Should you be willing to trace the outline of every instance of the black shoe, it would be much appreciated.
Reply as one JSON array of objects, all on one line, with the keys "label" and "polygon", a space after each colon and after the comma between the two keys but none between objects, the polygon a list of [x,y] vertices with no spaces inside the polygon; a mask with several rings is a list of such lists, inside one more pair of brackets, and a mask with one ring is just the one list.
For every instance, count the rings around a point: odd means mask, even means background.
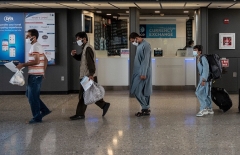
[{"label": "black shoe", "polygon": [[51,113],[53,111],[49,111],[46,113],[42,113],[42,118]]},{"label": "black shoe", "polygon": [[71,116],[70,119],[73,120],[84,119],[85,117],[86,116],[82,116],[74,115],[75,116]]},{"label": "black shoe", "polygon": [[28,122],[25,123],[29,124],[32,124],[41,123],[42,121],[43,120],[37,121],[33,119]]},{"label": "black shoe", "polygon": [[102,116],[105,116],[110,106],[110,103],[105,103],[104,107],[103,108],[103,112]]}]

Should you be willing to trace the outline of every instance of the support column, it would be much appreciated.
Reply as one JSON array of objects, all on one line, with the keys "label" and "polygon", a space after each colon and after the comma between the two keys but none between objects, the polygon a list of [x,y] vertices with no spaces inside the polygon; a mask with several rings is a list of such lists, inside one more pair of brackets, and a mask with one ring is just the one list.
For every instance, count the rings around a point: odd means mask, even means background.
[{"label": "support column", "polygon": [[198,19],[196,20],[198,20],[197,27],[197,44],[199,44],[203,46],[203,54],[207,54],[208,52],[208,8],[204,7],[201,7],[197,12]]},{"label": "support column", "polygon": [[[138,8],[134,7],[130,7],[129,10],[129,34],[131,34],[133,32],[139,33],[140,32],[139,29],[139,20],[140,14]],[[129,57],[129,91],[131,90],[132,84],[131,86],[131,81],[132,77],[134,64],[134,60],[136,52],[136,46],[133,46],[130,42],[129,45],[130,43],[129,48],[129,52],[130,50]]]}]

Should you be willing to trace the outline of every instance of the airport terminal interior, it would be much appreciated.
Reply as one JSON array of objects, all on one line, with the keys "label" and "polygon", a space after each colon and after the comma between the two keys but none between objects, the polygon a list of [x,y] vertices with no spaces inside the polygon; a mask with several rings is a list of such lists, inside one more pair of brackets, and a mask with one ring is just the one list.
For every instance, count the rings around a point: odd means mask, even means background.
[{"label": "airport terminal interior", "polygon": [[[240,151],[240,78],[238,74],[240,70],[240,32],[239,28],[240,10],[240,0],[222,0],[218,1],[202,0],[141,0],[137,1],[125,0],[40,0],[31,1],[25,0],[9,1],[0,1],[0,40],[2,44],[0,51],[0,155],[238,155]],[[25,94],[27,86],[30,82],[28,74],[28,67],[24,68],[22,73],[25,81],[21,86],[10,83],[16,69],[14,65],[28,61],[30,45],[24,42],[28,29],[37,29],[39,33],[38,41],[43,48],[48,64],[42,84],[40,98],[44,102],[51,112],[44,117],[41,122],[30,123],[33,116],[29,102]],[[98,82],[105,90],[104,101],[111,104],[104,117],[105,106],[101,108],[94,104],[88,105],[84,119],[73,120],[69,117],[75,115],[79,99],[79,89],[81,84],[79,78],[81,62],[75,60],[71,54],[71,50],[76,50],[78,55],[85,51],[79,46],[75,35],[82,31],[87,32],[88,42],[95,53],[95,65]],[[217,88],[224,88],[224,94],[228,94],[233,106],[225,112],[212,101],[213,114],[208,113],[201,117],[196,116],[200,109],[200,103],[195,93],[200,79],[197,67],[199,60],[193,53],[192,41],[194,45],[203,45],[202,54],[216,54],[220,56],[219,61],[224,70],[219,79],[214,80],[212,87]],[[138,100],[131,93],[134,63],[137,48],[129,39],[129,35],[133,32],[137,32],[143,40],[149,43],[151,47],[151,57],[149,61],[152,69],[151,78],[153,91],[150,97],[150,115],[136,116],[142,109]],[[208,93],[212,94],[210,88]]]}]

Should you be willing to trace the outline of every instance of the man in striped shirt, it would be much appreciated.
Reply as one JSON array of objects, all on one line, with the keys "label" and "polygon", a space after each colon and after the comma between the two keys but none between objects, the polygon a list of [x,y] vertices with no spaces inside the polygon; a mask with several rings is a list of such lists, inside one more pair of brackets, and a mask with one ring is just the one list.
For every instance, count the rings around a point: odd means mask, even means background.
[{"label": "man in striped shirt", "polygon": [[38,123],[42,122],[42,118],[47,115],[51,113],[51,112],[47,107],[42,101],[40,98],[40,90],[42,82],[42,80],[45,74],[45,71],[47,67],[47,59],[44,53],[44,51],[42,47],[37,41],[39,34],[37,30],[35,29],[31,29],[27,31],[26,39],[26,43],[31,44],[31,47],[29,53],[29,59],[27,63],[20,63],[16,66],[19,70],[24,67],[28,67],[28,74],[29,72],[28,80],[28,84],[27,88],[26,95],[30,104],[33,117],[28,123],[31,124]]}]

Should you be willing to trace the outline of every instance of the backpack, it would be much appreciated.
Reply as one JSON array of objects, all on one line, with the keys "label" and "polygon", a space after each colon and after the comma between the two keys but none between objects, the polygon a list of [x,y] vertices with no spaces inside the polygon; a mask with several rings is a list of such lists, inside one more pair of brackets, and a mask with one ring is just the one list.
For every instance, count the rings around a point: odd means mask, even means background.
[{"label": "backpack", "polygon": [[209,64],[209,76],[207,80],[208,81],[215,80],[221,78],[222,72],[222,66],[221,59],[218,54],[205,54],[206,55],[202,55],[200,58],[200,62],[202,66],[203,65],[201,60],[202,56],[205,56]]}]

